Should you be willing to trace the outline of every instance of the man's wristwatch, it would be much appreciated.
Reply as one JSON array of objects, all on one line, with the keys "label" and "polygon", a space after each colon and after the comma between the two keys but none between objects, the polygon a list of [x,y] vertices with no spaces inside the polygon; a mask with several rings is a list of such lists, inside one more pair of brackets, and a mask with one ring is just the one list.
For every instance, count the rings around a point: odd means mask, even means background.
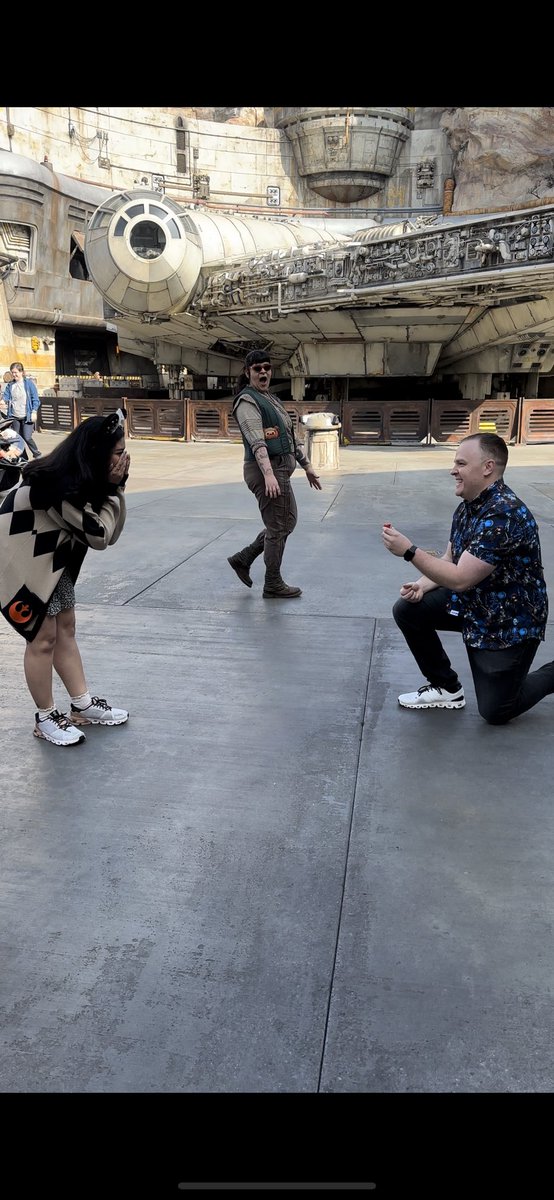
[{"label": "man's wristwatch", "polygon": [[418,547],[413,544],[403,553],[403,559],[408,562],[411,562],[413,558]]}]

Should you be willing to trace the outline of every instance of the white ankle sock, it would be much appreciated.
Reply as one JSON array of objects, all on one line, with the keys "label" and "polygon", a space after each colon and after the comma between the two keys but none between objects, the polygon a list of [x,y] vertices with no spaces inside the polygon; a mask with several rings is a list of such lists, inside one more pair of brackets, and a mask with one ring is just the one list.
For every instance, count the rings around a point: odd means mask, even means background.
[{"label": "white ankle sock", "polygon": [[86,691],[84,694],[70,697],[72,704],[79,709],[83,709],[91,705],[92,701],[91,697],[90,692]]},{"label": "white ankle sock", "polygon": [[38,719],[43,720],[50,716],[55,710],[55,704],[45,709],[38,709]]}]

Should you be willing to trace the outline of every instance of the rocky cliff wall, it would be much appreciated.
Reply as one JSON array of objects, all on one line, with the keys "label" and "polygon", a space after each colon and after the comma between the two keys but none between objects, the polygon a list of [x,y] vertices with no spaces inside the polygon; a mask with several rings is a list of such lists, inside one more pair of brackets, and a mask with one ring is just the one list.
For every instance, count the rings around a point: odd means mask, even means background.
[{"label": "rocky cliff wall", "polygon": [[440,124],[446,130],[453,157],[453,174],[456,184],[452,213],[488,209],[534,205],[539,200],[554,200],[554,107],[532,108],[485,108],[467,107],[444,110]]}]

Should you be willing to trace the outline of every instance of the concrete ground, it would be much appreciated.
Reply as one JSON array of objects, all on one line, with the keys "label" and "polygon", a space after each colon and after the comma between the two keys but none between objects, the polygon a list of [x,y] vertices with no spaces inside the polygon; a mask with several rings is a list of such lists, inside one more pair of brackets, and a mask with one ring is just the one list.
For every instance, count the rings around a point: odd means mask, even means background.
[{"label": "concrete ground", "polygon": [[[391,606],[410,570],[381,547],[380,527],[388,519],[422,546],[444,550],[456,501],[451,478],[452,447],[341,447],[339,471],[322,472],[323,492],[311,491],[302,470],[294,475],[300,522],[286,549],[283,577],[304,589],[297,601],[263,601],[259,559],[251,592],[240,583],[225,561],[261,529],[255,501],[243,483],[241,446],[132,442],[127,524],[119,543],[102,554],[89,552],[77,587],[79,640],[91,690],[132,712],[122,728],[91,728],[82,746],[62,750],[32,737],[33,707],[22,676],[23,643],[3,621],[0,636],[4,685],[0,737],[3,765],[1,919],[2,1092],[15,1093],[550,1093],[554,1086],[551,929],[554,875],[552,781],[553,696],[505,728],[488,727],[478,715],[465,652],[457,634],[444,637],[466,690],[465,710],[416,712],[399,709],[396,695],[423,682],[391,618]],[[512,447],[506,478],[539,519],[547,582],[554,583],[554,446]],[[536,665],[554,655],[552,622]],[[38,444],[48,452],[58,435],[43,433]],[[65,708],[68,701],[58,679],[55,699]]]}]

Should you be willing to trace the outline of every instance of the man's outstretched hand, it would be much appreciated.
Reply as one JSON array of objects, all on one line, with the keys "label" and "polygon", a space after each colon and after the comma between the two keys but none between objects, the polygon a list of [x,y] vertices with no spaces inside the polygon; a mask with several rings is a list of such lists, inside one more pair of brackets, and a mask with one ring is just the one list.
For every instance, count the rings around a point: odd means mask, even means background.
[{"label": "man's outstretched hand", "polygon": [[383,525],[382,532],[382,537],[383,543],[386,549],[396,556],[401,557],[405,552],[413,544],[411,539],[402,534],[400,531],[396,530],[392,524],[387,522]]}]

